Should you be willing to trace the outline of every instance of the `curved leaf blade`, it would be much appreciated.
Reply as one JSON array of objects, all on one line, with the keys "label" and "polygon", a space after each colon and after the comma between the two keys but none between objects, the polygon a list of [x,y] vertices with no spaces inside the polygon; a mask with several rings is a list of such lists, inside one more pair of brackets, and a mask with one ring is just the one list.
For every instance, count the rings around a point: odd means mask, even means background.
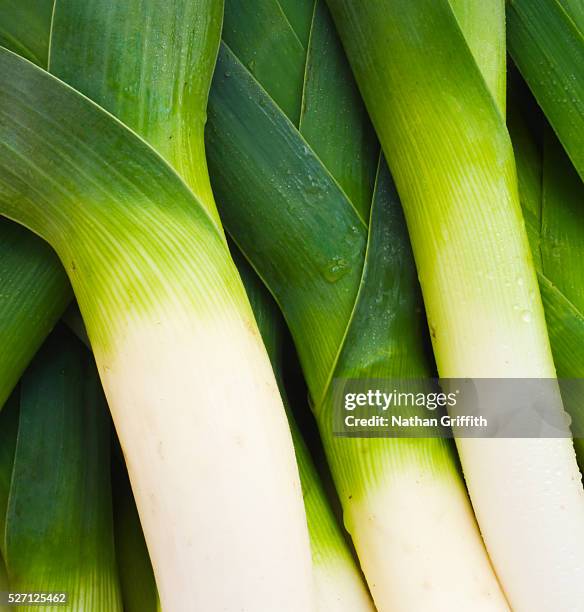
[{"label": "curved leaf blade", "polygon": [[582,77],[584,65],[584,8],[581,3],[570,0],[509,0],[508,5],[508,31],[509,51],[571,159],[580,177],[584,180],[584,96],[584,81]]},{"label": "curved leaf blade", "polygon": [[[259,272],[284,311],[287,322],[295,336],[309,385],[315,397],[321,393],[345,330],[360,277],[366,239],[365,228],[351,204],[303,138],[227,47],[222,44],[209,105],[208,153],[210,169],[215,171],[213,186],[219,202],[230,204],[221,208],[222,219],[238,246]],[[257,134],[270,135],[257,146]],[[282,252],[294,253],[293,257],[281,257]]]},{"label": "curved leaf blade", "polygon": [[[3,218],[0,222],[0,283],[3,289],[0,295],[0,411],[6,399],[35,353],[56,323],[72,295],[68,280],[62,266],[49,246],[37,237]],[[54,0],[4,0],[0,5],[0,44],[45,68],[48,61],[51,22]]]},{"label": "curved leaf blade", "polygon": [[65,272],[56,255],[47,244],[27,230],[6,219],[0,219],[0,409],[43,341],[57,322],[73,295]]},{"label": "curved leaf blade", "polygon": [[[226,44],[235,52],[242,63],[247,66],[291,120],[296,123],[300,115],[301,101],[299,94],[302,90],[306,50],[276,0],[260,0],[254,3],[246,3],[235,0],[226,0],[226,7],[223,32],[222,37]],[[250,43],[258,40],[262,41],[261,45]]]},{"label": "curved leaf blade", "polygon": [[357,211],[364,223],[368,224],[379,153],[379,145],[344,54],[329,13],[323,1],[317,1],[315,7],[307,53],[302,102],[302,111],[298,127],[300,132],[309,143],[324,165],[335,178]]}]

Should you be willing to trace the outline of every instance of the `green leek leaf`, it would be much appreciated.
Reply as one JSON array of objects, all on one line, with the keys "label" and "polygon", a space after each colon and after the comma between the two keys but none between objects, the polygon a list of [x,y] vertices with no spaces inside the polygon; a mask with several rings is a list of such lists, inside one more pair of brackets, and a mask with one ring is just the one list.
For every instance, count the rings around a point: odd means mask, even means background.
[{"label": "green leek leaf", "polygon": [[217,0],[154,2],[142,0],[115,3],[105,0],[89,3],[72,0],[60,0],[56,3],[51,35],[50,71],[114,115],[128,127],[143,137],[182,177],[220,228],[207,173],[203,136],[208,92],[215,63],[222,19],[222,2]]},{"label": "green leek leaf", "polygon": [[[6,518],[4,551],[11,587],[14,591],[43,592],[67,592],[68,606],[73,610],[121,610],[121,604],[114,547],[109,455],[109,423],[107,408],[94,363],[86,349],[68,332],[59,328],[49,338],[25,374],[22,383],[18,432]],[[60,606],[45,606],[46,610],[58,610]],[[31,611],[35,606],[24,606]]]},{"label": "green leek leaf", "polygon": [[[0,338],[0,409],[31,359],[59,318],[72,295],[68,280],[61,264],[49,246],[30,232],[5,219],[0,219],[0,226]],[[3,0],[0,4],[0,44],[10,49],[42,67],[46,67],[48,59],[51,19],[55,0]]]},{"label": "green leek leaf", "polygon": [[[581,235],[584,230],[584,213],[581,206],[584,196],[584,186],[569,159],[530,95],[525,90],[525,85],[516,79],[509,106],[510,113],[508,122],[517,160],[519,190],[531,246],[535,261],[555,365],[560,378],[584,378],[584,292],[580,280],[584,272]],[[574,396],[570,388],[563,400],[579,431],[584,424],[584,412],[581,398]],[[584,465],[584,439],[575,439],[575,447],[581,469]]]},{"label": "green leek leaf", "polygon": [[584,63],[584,5],[577,0],[507,0],[509,52],[542,108],[580,176],[584,181],[584,81],[583,77]]},{"label": "green leek leaf", "polygon": [[56,255],[46,243],[29,231],[6,219],[0,219],[0,409],[44,339],[57,322],[70,299],[72,294],[67,277]]},{"label": "green leek leaf", "polygon": [[0,5],[0,45],[13,51],[42,67],[47,67],[50,38],[51,21],[55,0],[1,0]]}]

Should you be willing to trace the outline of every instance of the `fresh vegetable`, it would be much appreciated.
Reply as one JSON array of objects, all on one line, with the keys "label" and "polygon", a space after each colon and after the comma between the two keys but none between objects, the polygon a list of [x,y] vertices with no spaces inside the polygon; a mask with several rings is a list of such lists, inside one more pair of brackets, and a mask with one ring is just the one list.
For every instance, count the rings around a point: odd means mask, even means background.
[{"label": "fresh vegetable", "polygon": [[2,286],[0,293],[0,384],[0,410],[25,369],[45,338],[58,320],[71,297],[71,289],[65,273],[57,257],[47,244],[27,230],[2,217],[0,221],[0,278]]},{"label": "fresh vegetable", "polygon": [[[3,446],[13,449],[11,461],[3,458],[1,472],[9,475],[9,495],[0,499],[7,504],[2,533],[2,551],[12,592],[67,593],[68,610],[122,610],[114,548],[109,456],[109,420],[95,365],[86,349],[67,331],[61,328],[53,332],[24,375],[20,390],[20,402],[13,401],[2,414]],[[44,610],[59,610],[57,602],[43,606]],[[35,610],[38,605],[23,605],[23,610]]]},{"label": "fresh vegetable", "polygon": [[269,355],[287,412],[300,473],[311,543],[317,610],[332,612],[373,612],[374,608],[360,573],[330,505],[309,451],[297,425],[286,390],[283,377],[284,326],[282,316],[274,301],[251,268],[239,254],[236,262],[250,300],[253,311]]},{"label": "fresh vegetable", "polygon": [[584,4],[579,0],[507,0],[509,51],[567,152],[581,179],[584,180],[584,80]]},{"label": "fresh vegetable", "polygon": [[[1,94],[2,132],[0,211],[34,230],[53,245],[68,272],[83,315],[127,461],[163,604],[173,610],[212,606],[310,610],[312,595],[310,551],[293,450],[279,395],[245,295],[204,188],[206,169],[190,151],[193,143],[185,138],[185,162],[192,174],[183,173],[199,199],[153,149],[117,121],[58,80],[5,51],[0,62],[5,79]],[[71,23],[80,41],[83,22],[87,38],[79,49],[88,49],[95,28],[101,32],[93,40],[129,65],[137,37],[150,34],[148,49],[171,36],[181,48],[161,44],[153,59],[169,58],[148,70],[130,71],[134,84],[115,80],[123,74],[104,74],[101,82],[121,94],[108,97],[107,86],[100,103],[118,99],[123,111],[123,92],[143,91],[143,100],[153,101],[152,111],[171,112],[176,82],[196,114],[204,105],[214,58],[212,41],[219,36],[216,3],[135,3],[120,5],[116,19],[108,20],[110,4],[70,5],[64,1],[55,8],[50,67],[64,76],[66,61],[59,61],[59,44],[66,45]],[[166,115],[158,125],[169,127],[166,139],[202,134],[203,115],[198,116],[202,129],[179,131]],[[174,66],[179,77],[185,59],[189,68],[185,81],[164,82]],[[201,18],[195,29],[189,15]],[[78,61],[69,46],[67,59]],[[150,142],[161,136],[147,132]]]},{"label": "fresh vegetable", "polygon": [[[559,377],[566,379],[584,379],[584,295],[580,280],[584,273],[581,234],[584,229],[584,208],[580,205],[584,199],[584,186],[563,149],[520,79],[515,77],[511,93],[508,123],[517,162],[520,198],[538,278],[555,366]],[[584,416],[579,383],[571,380],[562,387],[564,403],[573,420],[573,431],[584,432]],[[584,440],[576,437],[574,444],[581,471],[584,466]]]},{"label": "fresh vegetable", "polygon": [[[271,362],[287,413],[299,468],[310,537],[317,604],[317,609],[330,612],[346,610],[353,612],[375,610],[359,570],[333,512],[307,446],[302,437],[291,408],[284,381],[284,322],[276,304],[249,265],[238,252],[236,247],[232,246],[232,251]],[[155,610],[158,602],[154,579],[138,516],[122,461],[117,461],[115,467],[116,481],[116,539],[125,610]],[[81,339],[86,339],[86,334],[79,310],[72,308],[67,312],[67,323]]]},{"label": "fresh vegetable", "polygon": [[[0,332],[0,410],[28,364],[58,320],[73,295],[65,272],[56,255],[46,243],[25,229],[6,219],[0,220]],[[54,0],[38,0],[34,1],[6,0],[0,3],[0,44],[16,52],[43,67],[47,66],[50,28]]]},{"label": "fresh vegetable", "polygon": [[[353,0],[328,0],[353,69],[384,150],[402,200],[422,288],[439,374],[444,377],[476,377],[555,378],[555,373],[534,268],[520,209],[513,152],[500,108],[471,53],[465,36],[447,0],[372,1],[357,8]],[[456,441],[475,512],[489,553],[513,610],[577,609],[583,596],[584,494],[571,439],[468,439]],[[550,409],[560,414],[563,409],[558,393]]]},{"label": "fresh vegetable", "polygon": [[[309,19],[308,27],[300,27],[297,12],[284,15],[275,1],[250,3],[233,0],[227,3],[222,45],[209,101],[208,154],[212,181],[226,229],[275,297],[292,332],[310,392],[312,406],[343,508],[345,524],[350,533],[378,610],[447,609],[482,610],[507,609],[480,538],[450,441],[436,438],[423,440],[341,439],[332,435],[334,378],[429,378],[435,373],[426,349],[427,336],[416,273],[397,194],[377,145],[325,5],[319,1],[301,14]],[[257,37],[268,22],[270,37]],[[460,576],[454,584],[449,576]]]},{"label": "fresh vegetable", "polygon": [[[71,610],[254,612],[492,611],[545,612],[580,609],[584,593],[584,489],[576,461],[584,467],[584,411],[578,383],[584,376],[583,108],[584,11],[580,0],[224,0],[195,0],[3,0],[0,8],[0,591],[68,591]],[[395,426],[395,403],[347,413],[340,396],[348,390],[411,386],[424,394],[436,392],[436,377],[489,378],[522,391],[523,379],[548,380],[544,420],[571,417],[576,438],[450,439],[447,426]],[[351,430],[348,416],[385,415],[385,432]],[[501,406],[477,384],[480,416],[498,419]],[[415,419],[446,414],[417,402],[404,412]],[[509,408],[509,422],[523,414],[519,404]],[[117,434],[110,431],[104,390]]]}]

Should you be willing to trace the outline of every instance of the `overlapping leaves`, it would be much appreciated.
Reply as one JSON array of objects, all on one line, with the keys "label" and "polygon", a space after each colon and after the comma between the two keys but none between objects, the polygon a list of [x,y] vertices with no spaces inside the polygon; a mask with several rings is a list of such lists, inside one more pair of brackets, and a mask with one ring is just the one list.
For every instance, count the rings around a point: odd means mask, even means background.
[{"label": "overlapping leaves", "polygon": [[[584,289],[581,281],[584,276],[584,244],[582,237],[584,230],[584,186],[566,153],[520,78],[516,75],[511,85],[508,123],[514,146],[517,162],[520,195],[533,257],[536,266],[554,360],[558,376],[567,379],[584,377]],[[566,407],[577,424],[577,430],[581,432],[584,415],[581,397],[564,396]],[[584,440],[576,439],[575,444],[581,468],[584,461]]]},{"label": "overlapping leaves", "polygon": [[508,0],[508,29],[509,51],[544,112],[580,176],[584,181],[584,73],[584,4],[578,0]]},{"label": "overlapping leaves", "polygon": [[[400,445],[369,440],[343,445],[332,440],[329,387],[334,377],[391,378],[431,377],[434,367],[427,351],[427,330],[415,268],[400,204],[324,2],[301,2],[305,23],[301,28],[296,14],[292,17],[287,6],[271,0],[263,0],[254,4],[231,0],[227,2],[223,39],[210,97],[207,145],[212,180],[224,226],[274,295],[283,312],[296,343],[323,438],[328,450],[341,497],[355,493],[353,487],[368,486],[361,473],[361,445],[382,454],[397,452]],[[422,460],[431,456],[435,467],[450,457],[442,441],[427,442],[437,452],[402,452],[402,459]],[[257,11],[270,26],[261,43],[252,34],[258,27]],[[351,456],[332,457],[340,447]],[[381,470],[364,470],[370,477]]]}]

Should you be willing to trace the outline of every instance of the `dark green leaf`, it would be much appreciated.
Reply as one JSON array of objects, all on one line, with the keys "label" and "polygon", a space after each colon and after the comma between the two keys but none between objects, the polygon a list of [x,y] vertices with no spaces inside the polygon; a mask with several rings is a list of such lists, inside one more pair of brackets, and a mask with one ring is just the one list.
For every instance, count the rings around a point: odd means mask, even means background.
[{"label": "dark green leaf", "polygon": [[59,329],[52,334],[24,376],[22,384],[19,425],[5,529],[5,557],[12,589],[27,591],[68,591],[70,605],[75,609],[121,610],[121,606],[114,549],[109,456],[109,420],[105,401],[95,366],[89,353],[69,332]]}]

